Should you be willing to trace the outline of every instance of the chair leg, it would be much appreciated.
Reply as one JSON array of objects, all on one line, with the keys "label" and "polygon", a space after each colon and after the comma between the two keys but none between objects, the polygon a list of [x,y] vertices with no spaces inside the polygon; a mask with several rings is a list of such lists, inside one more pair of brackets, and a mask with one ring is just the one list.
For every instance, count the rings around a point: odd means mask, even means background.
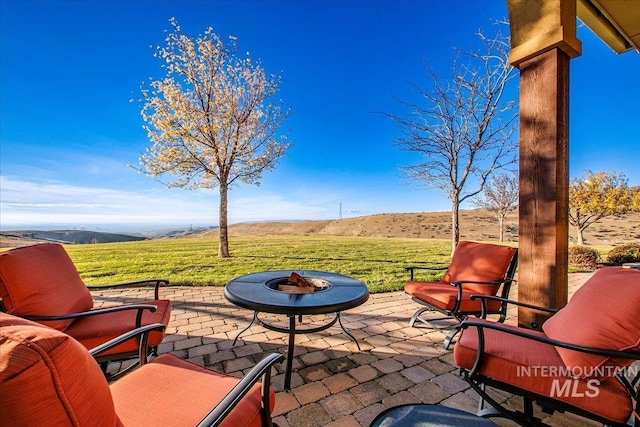
[{"label": "chair leg", "polygon": [[[483,395],[479,395],[478,405],[477,414],[479,414],[483,411],[484,407],[484,399]],[[485,391],[485,387],[486,387],[484,383],[483,383],[479,385],[479,386],[482,391]]]},{"label": "chair leg", "polygon": [[426,311],[430,311],[432,310],[428,307],[424,307],[419,309],[414,313],[409,322],[409,327],[413,327],[416,321],[416,320],[420,319],[420,315]]},{"label": "chair leg", "polygon": [[[477,415],[483,418],[503,418],[508,419],[524,427],[545,426],[543,424],[533,418],[527,416],[514,410],[510,410],[500,404],[489,395],[486,390],[485,384],[469,378],[467,371],[462,371],[461,373],[463,377],[480,397]],[[485,402],[487,402],[489,406],[483,408]]]},{"label": "chair leg", "polygon": [[479,393],[478,407],[476,415],[485,418],[501,418],[510,419],[506,417],[502,413],[489,404],[485,406],[485,400],[484,393],[486,393],[486,386],[484,383],[480,383],[478,386],[483,393]]},{"label": "chair leg", "polygon": [[527,418],[534,419],[533,401],[532,400],[527,398],[523,398],[523,411],[525,415]]},{"label": "chair leg", "polygon": [[107,376],[107,371],[109,363],[108,361],[103,361],[105,362],[100,362],[99,365],[104,375]]},{"label": "chair leg", "polygon": [[453,339],[461,330],[462,329],[458,326],[448,334],[445,338],[443,342],[443,348],[447,350],[448,350],[451,343],[452,343]]},{"label": "chair leg", "polygon": [[149,348],[148,355],[151,357],[156,357],[159,355],[158,352],[158,347],[156,346],[150,346]]}]

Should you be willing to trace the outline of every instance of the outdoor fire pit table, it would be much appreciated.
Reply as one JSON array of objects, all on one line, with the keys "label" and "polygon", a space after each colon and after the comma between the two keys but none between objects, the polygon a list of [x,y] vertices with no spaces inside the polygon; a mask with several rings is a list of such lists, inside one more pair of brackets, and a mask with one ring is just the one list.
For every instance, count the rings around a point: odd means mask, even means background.
[{"label": "outdoor fire pit table", "polygon": [[[271,330],[289,334],[287,361],[284,386],[285,390],[290,390],[291,375],[296,334],[311,333],[325,330],[338,322],[345,333],[360,347],[356,339],[343,325],[340,318],[340,312],[360,305],[367,301],[369,296],[367,288],[362,282],[346,276],[327,272],[300,270],[277,270],[249,274],[233,279],[225,286],[224,295],[227,300],[240,307],[252,310],[254,314],[251,323],[236,336],[233,344],[256,320],[264,327]],[[277,290],[288,284],[289,276],[294,272],[314,283],[318,284],[318,288],[313,293],[294,293]],[[303,315],[329,314],[335,312],[335,317],[327,323],[318,327],[300,329],[296,329],[296,317],[300,323]],[[259,313],[283,314],[289,317],[289,327],[285,328],[267,323],[258,317]]]}]

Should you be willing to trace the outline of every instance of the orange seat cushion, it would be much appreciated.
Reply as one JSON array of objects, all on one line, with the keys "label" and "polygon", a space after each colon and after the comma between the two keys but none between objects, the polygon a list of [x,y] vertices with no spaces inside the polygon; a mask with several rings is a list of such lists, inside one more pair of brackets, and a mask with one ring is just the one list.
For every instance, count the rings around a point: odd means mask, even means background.
[{"label": "orange seat cushion", "polygon": [[[455,306],[458,296],[458,288],[447,283],[443,282],[418,282],[414,281],[406,283],[404,289],[407,293],[420,300],[434,307],[447,311],[451,311]],[[480,300],[469,300],[470,296],[478,293],[468,290],[463,287],[462,300],[458,312],[461,313],[479,313],[481,310],[481,304]],[[500,302],[496,301],[487,301],[487,306],[488,312],[498,312],[501,307]]]},{"label": "orange seat cushion", "polygon": [[99,367],[84,347],[64,333],[5,313],[0,313],[0,396],[1,425],[12,426],[116,426],[117,420],[107,382]]},{"label": "orange seat cushion", "polygon": [[[172,355],[165,354],[155,358],[152,362],[114,382],[111,387],[115,407],[119,418],[123,425],[130,427],[164,426],[173,427],[196,425],[240,380],[236,377],[228,376],[182,360]],[[261,385],[257,383],[224,421],[221,425],[226,427],[261,426],[260,408],[261,404]],[[271,412],[275,404],[275,392],[271,389]]]},{"label": "orange seat cushion", "polygon": [[[87,349],[91,349],[135,328],[137,310],[128,310],[90,316],[77,319],[65,332],[83,344]],[[170,318],[172,304],[169,300],[154,300],[141,302],[141,304],[153,305],[158,308],[153,313],[148,310],[143,311],[142,326],[154,323],[161,323],[167,326]],[[138,351],[138,345],[136,340],[130,340],[99,355],[101,356]],[[164,337],[164,331],[154,331],[149,336],[148,346],[158,346]]]},{"label": "orange seat cushion", "polygon": [[[616,422],[625,423],[632,412],[632,401],[626,389],[612,376],[601,380],[572,378],[573,372],[565,366],[555,347],[550,345],[498,331],[485,328],[485,357],[479,373],[484,376],[547,397],[551,397]],[[473,367],[478,347],[478,334],[476,326],[464,329],[454,349],[454,360],[457,365],[468,370]],[[543,337],[544,333],[526,329],[527,334]],[[521,329],[515,326],[503,325],[508,328]]]},{"label": "orange seat cushion", "polygon": [[[195,426],[239,382],[238,378],[211,371],[168,354],[160,356],[109,386],[98,365],[83,346],[65,333],[24,319],[0,312],[0,342],[2,354],[0,361],[0,404],[1,424],[13,427],[43,425],[68,426],[147,426],[151,425],[180,426]],[[220,425],[228,427],[260,426],[261,384],[256,384]],[[275,392],[270,389],[270,412],[275,407]]]},{"label": "orange seat cushion", "polygon": [[[617,268],[605,268],[598,271],[575,292],[568,304],[545,322],[542,327],[546,335],[550,338],[583,346],[615,350],[640,351],[640,272],[631,269]],[[592,355],[558,347],[558,352],[565,364],[583,372],[583,377],[600,377],[603,370],[594,369],[603,366],[626,366],[633,360],[610,359],[604,356]]]},{"label": "orange seat cushion", "polygon": [[[497,281],[505,278],[509,266],[516,253],[516,249],[508,246],[497,245],[464,241],[460,241],[456,247],[450,265],[442,279],[443,282],[449,283],[455,281]],[[494,295],[497,291],[500,285],[490,286],[475,284],[464,284],[463,287],[473,293],[480,294]]]},{"label": "orange seat cushion", "polygon": [[[0,297],[7,311],[18,316],[46,316],[70,314],[90,310],[93,306],[93,299],[79,275],[72,261],[62,246],[58,244],[47,243],[13,249],[0,254]],[[64,331],[72,323],[72,319],[47,322],[50,327]]]}]

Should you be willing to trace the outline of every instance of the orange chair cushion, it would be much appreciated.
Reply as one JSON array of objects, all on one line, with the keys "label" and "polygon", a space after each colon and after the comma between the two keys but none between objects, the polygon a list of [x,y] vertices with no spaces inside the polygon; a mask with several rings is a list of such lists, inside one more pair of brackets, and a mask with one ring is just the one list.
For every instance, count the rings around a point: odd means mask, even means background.
[{"label": "orange chair cushion", "polygon": [[[515,248],[507,246],[461,241],[457,245],[449,267],[442,279],[443,282],[464,281],[464,280],[475,281],[494,281],[504,279],[506,275],[508,268],[516,252]],[[494,286],[490,286],[475,284],[464,284],[463,287],[471,293],[493,295],[497,292],[499,285]]]},{"label": "orange chair cushion", "polygon": [[[404,290],[415,298],[441,310],[448,311],[453,310],[458,297],[458,288],[447,283],[443,282],[414,282],[405,283]],[[463,287],[462,300],[458,312],[461,313],[479,313],[481,310],[481,304],[480,300],[469,300],[470,296],[478,293],[468,290]],[[501,307],[499,301],[487,301],[487,306],[488,312],[499,312]]]},{"label": "orange chair cushion", "polygon": [[[632,401],[626,390],[615,378],[611,377],[601,380],[571,378],[572,373],[564,364],[555,347],[550,345],[498,331],[485,328],[485,357],[479,373],[484,376],[547,397],[552,397],[587,411],[620,423],[626,423],[632,411]],[[468,370],[474,365],[478,344],[478,334],[476,326],[464,329],[454,349],[454,360],[457,365]],[[528,334],[544,337],[543,332],[526,330]],[[521,329],[515,326],[500,325],[514,329]]]},{"label": "orange chair cushion", "polygon": [[0,313],[0,344],[1,348],[0,367],[0,404],[1,424],[8,426],[36,426],[40,425],[63,426],[117,426],[117,420],[107,382],[99,367],[83,346],[64,333],[5,313]]},{"label": "orange chair cushion", "polygon": [[[65,332],[83,344],[87,349],[91,349],[135,328],[137,310],[128,310],[85,317],[76,320]],[[158,309],[153,313],[148,310],[143,311],[142,326],[154,323],[161,323],[167,326],[170,319],[172,303],[168,300],[153,300],[141,302],[141,304],[154,305]],[[100,356],[138,351],[138,345],[136,340],[130,340],[106,352],[100,354]],[[149,336],[149,346],[157,346],[163,340],[164,332],[154,331]]]},{"label": "orange chair cushion", "polygon": [[[13,249],[0,254],[0,297],[8,313],[20,316],[45,316],[70,314],[90,310],[93,306],[93,299],[79,275],[72,261],[61,245],[47,243]],[[71,324],[73,320],[62,320],[58,321],[45,322],[48,326],[63,331]]]},{"label": "orange chair cushion", "polygon": [[[172,355],[163,354],[148,364],[111,384],[111,390],[117,414],[123,425],[129,427],[166,426],[171,427],[194,426],[239,382],[238,378],[222,374],[182,360]],[[225,427],[261,426],[260,408],[261,404],[260,384],[256,384],[222,423]],[[271,412],[275,404],[275,393],[271,388]]]},{"label": "orange chair cushion", "polygon": [[[568,304],[544,323],[542,329],[549,338],[590,347],[618,350],[640,351],[640,272],[631,269],[617,268],[605,268],[598,271],[575,292]],[[565,364],[583,373],[581,377],[601,377],[605,366],[626,366],[633,360],[610,359],[603,356],[591,355],[566,349],[558,348],[558,352]]]}]

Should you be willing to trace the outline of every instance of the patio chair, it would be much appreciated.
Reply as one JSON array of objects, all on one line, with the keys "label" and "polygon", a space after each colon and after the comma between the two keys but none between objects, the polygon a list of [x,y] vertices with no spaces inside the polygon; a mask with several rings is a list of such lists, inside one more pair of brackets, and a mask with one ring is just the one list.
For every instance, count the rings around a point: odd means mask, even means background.
[{"label": "patio chair", "polygon": [[[62,246],[58,244],[47,243],[13,249],[0,254],[0,311],[33,320],[64,332],[77,340],[87,348],[93,348],[128,331],[147,324],[157,323],[168,324],[171,311],[171,301],[159,299],[159,285],[169,283],[163,279],[154,279],[128,282],[102,287],[87,287],[81,279],[75,266]],[[134,304],[119,305],[105,308],[93,308],[94,302],[89,289],[103,289],[109,287],[130,287],[154,284],[154,299]],[[106,366],[109,361],[126,359],[137,356],[137,344],[133,341],[129,341],[113,348],[97,357],[106,373]],[[153,331],[149,338],[149,354],[156,354],[157,347],[164,337],[164,331]]]},{"label": "patio chair", "polygon": [[[554,410],[571,412],[610,426],[640,425],[640,336],[640,272],[621,268],[606,268],[598,271],[578,289],[564,308],[557,310],[543,308],[521,303],[515,304],[554,313],[542,326],[540,330],[532,330],[481,319],[468,319],[462,322],[463,331],[454,349],[454,361],[461,369],[462,376],[481,397],[478,414],[486,417],[499,416],[508,418],[523,426],[543,425],[538,412],[534,413],[534,401],[546,412],[552,414]],[[523,397],[523,410],[515,410],[497,402],[488,391],[487,385]],[[479,296],[482,301],[494,300],[499,297]],[[486,401],[491,407],[483,408]]]},{"label": "patio chair", "polygon": [[[517,265],[517,249],[507,246],[464,241],[460,241],[456,247],[450,265],[444,268],[416,266],[405,267],[405,271],[410,271],[410,280],[405,283],[404,290],[416,302],[424,306],[416,311],[408,324],[413,327],[417,320],[436,328],[435,322],[451,318],[457,322],[442,344],[447,349],[459,330],[459,323],[470,315],[479,316],[481,312],[481,304],[479,300],[470,300],[472,294],[496,295],[501,288],[500,296],[507,299]],[[446,270],[441,280],[429,282],[415,280],[414,273],[416,269],[437,270]],[[498,314],[502,323],[506,317],[506,303],[491,300],[487,304],[487,314]],[[445,317],[432,319],[420,317],[426,310],[442,313]]]},{"label": "patio chair", "polygon": [[2,362],[0,366],[0,417],[2,425],[13,426],[159,426],[272,426],[271,413],[275,405],[275,392],[270,386],[270,372],[273,364],[282,361],[283,355],[269,354],[241,378],[212,371],[169,354],[162,354],[147,364],[144,347],[140,352],[142,366],[109,385],[92,356],[140,335],[140,341],[145,342],[152,330],[165,329],[163,324],[147,325],[113,340],[89,352],[79,342],[62,332],[22,318],[0,313],[0,343],[2,347]]}]

